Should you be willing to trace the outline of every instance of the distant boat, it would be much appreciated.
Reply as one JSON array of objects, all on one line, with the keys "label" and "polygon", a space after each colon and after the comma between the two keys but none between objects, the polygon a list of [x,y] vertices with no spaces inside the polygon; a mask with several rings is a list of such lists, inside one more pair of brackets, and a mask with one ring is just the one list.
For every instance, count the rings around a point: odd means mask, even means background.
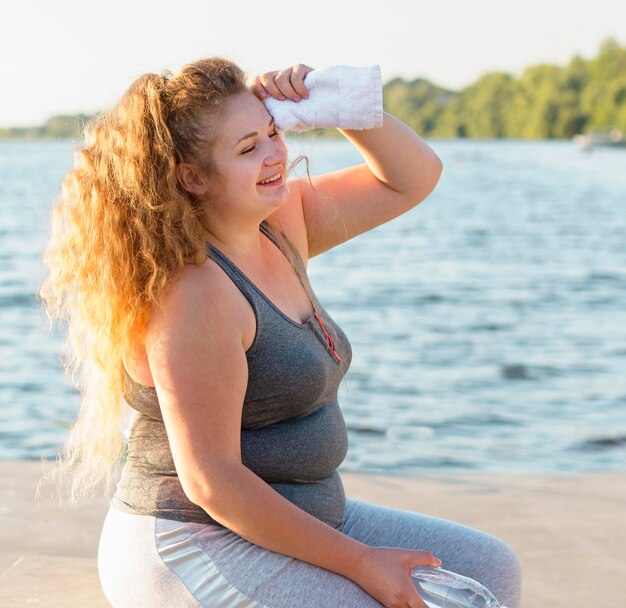
[{"label": "distant boat", "polygon": [[573,141],[583,150],[590,150],[594,147],[600,146],[605,147],[626,147],[626,138],[623,130],[616,127],[594,127],[589,129],[583,134],[574,135]]}]

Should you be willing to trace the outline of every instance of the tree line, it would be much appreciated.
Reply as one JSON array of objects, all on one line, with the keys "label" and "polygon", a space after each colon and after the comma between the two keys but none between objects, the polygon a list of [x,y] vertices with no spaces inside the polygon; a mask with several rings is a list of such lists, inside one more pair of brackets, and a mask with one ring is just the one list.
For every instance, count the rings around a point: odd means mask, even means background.
[{"label": "tree line", "polygon": [[383,94],[385,109],[405,121],[418,133],[433,137],[548,139],[570,138],[591,128],[611,126],[619,128],[626,132],[626,50],[614,38],[608,38],[600,46],[597,56],[587,60],[578,55],[574,56],[565,67],[543,64],[527,67],[518,78],[503,72],[493,72],[482,75],[476,82],[457,92],[439,87],[422,78],[407,82],[398,78],[386,83]]},{"label": "tree line", "polygon": [[22,127],[0,128],[0,139],[79,139],[85,124],[96,115],[80,113],[73,115],[59,115],[49,118],[44,125],[29,127]]},{"label": "tree line", "polygon": [[[602,42],[596,57],[589,59],[576,55],[563,67],[543,63],[526,68],[519,77],[499,71],[484,74],[477,81],[458,91],[443,88],[423,78],[408,81],[401,78],[394,78],[383,85],[383,102],[385,110],[398,117],[424,137],[469,138],[565,139],[595,127],[616,127],[626,132],[626,49],[611,37]],[[44,125],[37,127],[0,129],[0,139],[41,139],[80,138],[83,126],[93,116],[84,114],[51,117]],[[335,129],[319,129],[313,135],[324,137],[342,137]],[[310,136],[310,131],[298,136]]]}]

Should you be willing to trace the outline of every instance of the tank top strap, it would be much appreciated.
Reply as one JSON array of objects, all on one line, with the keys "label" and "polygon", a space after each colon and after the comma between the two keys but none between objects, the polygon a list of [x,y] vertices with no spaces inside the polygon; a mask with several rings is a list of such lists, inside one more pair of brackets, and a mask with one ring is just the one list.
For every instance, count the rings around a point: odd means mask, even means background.
[{"label": "tank top strap", "polygon": [[[260,224],[260,228],[265,235],[272,240],[277,247],[285,254],[284,248],[274,234],[272,230],[268,226],[266,221],[264,221]],[[297,249],[289,239],[285,237],[287,244],[294,257],[297,264],[301,271],[306,275],[306,267]]]},{"label": "tank top strap", "polygon": [[[227,274],[250,301],[252,296],[258,297],[257,289],[255,287],[241,270],[224,254],[214,246],[207,242],[207,250],[211,258],[218,263]],[[264,220],[258,227],[276,246],[285,256],[286,254],[284,247]],[[296,262],[306,275],[306,268],[298,251],[286,237],[285,239],[295,258]]]},{"label": "tank top strap", "polygon": [[[306,266],[298,250],[293,244],[290,239],[283,234],[284,240],[292,253],[292,256],[297,267],[297,276],[308,297],[315,312],[319,314],[319,311],[322,307],[310,283]],[[260,224],[261,231],[268,236],[285,256],[288,257],[283,247],[265,221]]]},{"label": "tank top strap", "polygon": [[260,321],[260,308],[259,304],[263,304],[263,300],[259,295],[253,285],[250,284],[249,280],[230,259],[214,246],[207,242],[207,251],[209,255],[224,271],[250,303],[255,315],[257,323],[257,328]]},{"label": "tank top strap", "polygon": [[[258,324],[260,320],[260,310],[266,307],[277,308],[259,289],[229,258],[213,245],[207,242],[207,249],[211,258],[218,263],[248,300],[253,308]],[[286,236],[284,240],[292,252],[295,264],[298,268],[297,276],[311,304],[315,315],[319,315],[321,306],[310,284],[304,263],[298,251]],[[272,241],[285,257],[288,257],[283,245],[266,223],[264,220],[258,228]],[[286,316],[280,310],[281,315]]]}]

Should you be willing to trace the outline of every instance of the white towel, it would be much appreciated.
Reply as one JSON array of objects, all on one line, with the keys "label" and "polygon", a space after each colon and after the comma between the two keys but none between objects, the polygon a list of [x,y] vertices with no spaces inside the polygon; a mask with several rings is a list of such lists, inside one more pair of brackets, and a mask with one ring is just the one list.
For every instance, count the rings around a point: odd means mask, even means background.
[{"label": "white towel", "polygon": [[380,127],[383,122],[382,76],[379,64],[361,67],[341,65],[336,65],[309,72],[305,77],[304,82],[309,92],[309,97],[296,102],[289,99],[281,100],[268,96],[263,102],[280,130],[300,132],[310,129],[334,127],[359,130]]}]

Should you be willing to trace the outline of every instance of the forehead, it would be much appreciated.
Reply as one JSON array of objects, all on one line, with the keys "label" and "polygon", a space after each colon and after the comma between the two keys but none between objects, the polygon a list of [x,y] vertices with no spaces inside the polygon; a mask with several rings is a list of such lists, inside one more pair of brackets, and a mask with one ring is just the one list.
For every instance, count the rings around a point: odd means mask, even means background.
[{"label": "forehead", "polygon": [[245,92],[229,97],[226,101],[219,118],[220,136],[222,143],[233,145],[242,137],[253,131],[264,131],[268,126],[271,116],[263,103],[252,92]]}]

